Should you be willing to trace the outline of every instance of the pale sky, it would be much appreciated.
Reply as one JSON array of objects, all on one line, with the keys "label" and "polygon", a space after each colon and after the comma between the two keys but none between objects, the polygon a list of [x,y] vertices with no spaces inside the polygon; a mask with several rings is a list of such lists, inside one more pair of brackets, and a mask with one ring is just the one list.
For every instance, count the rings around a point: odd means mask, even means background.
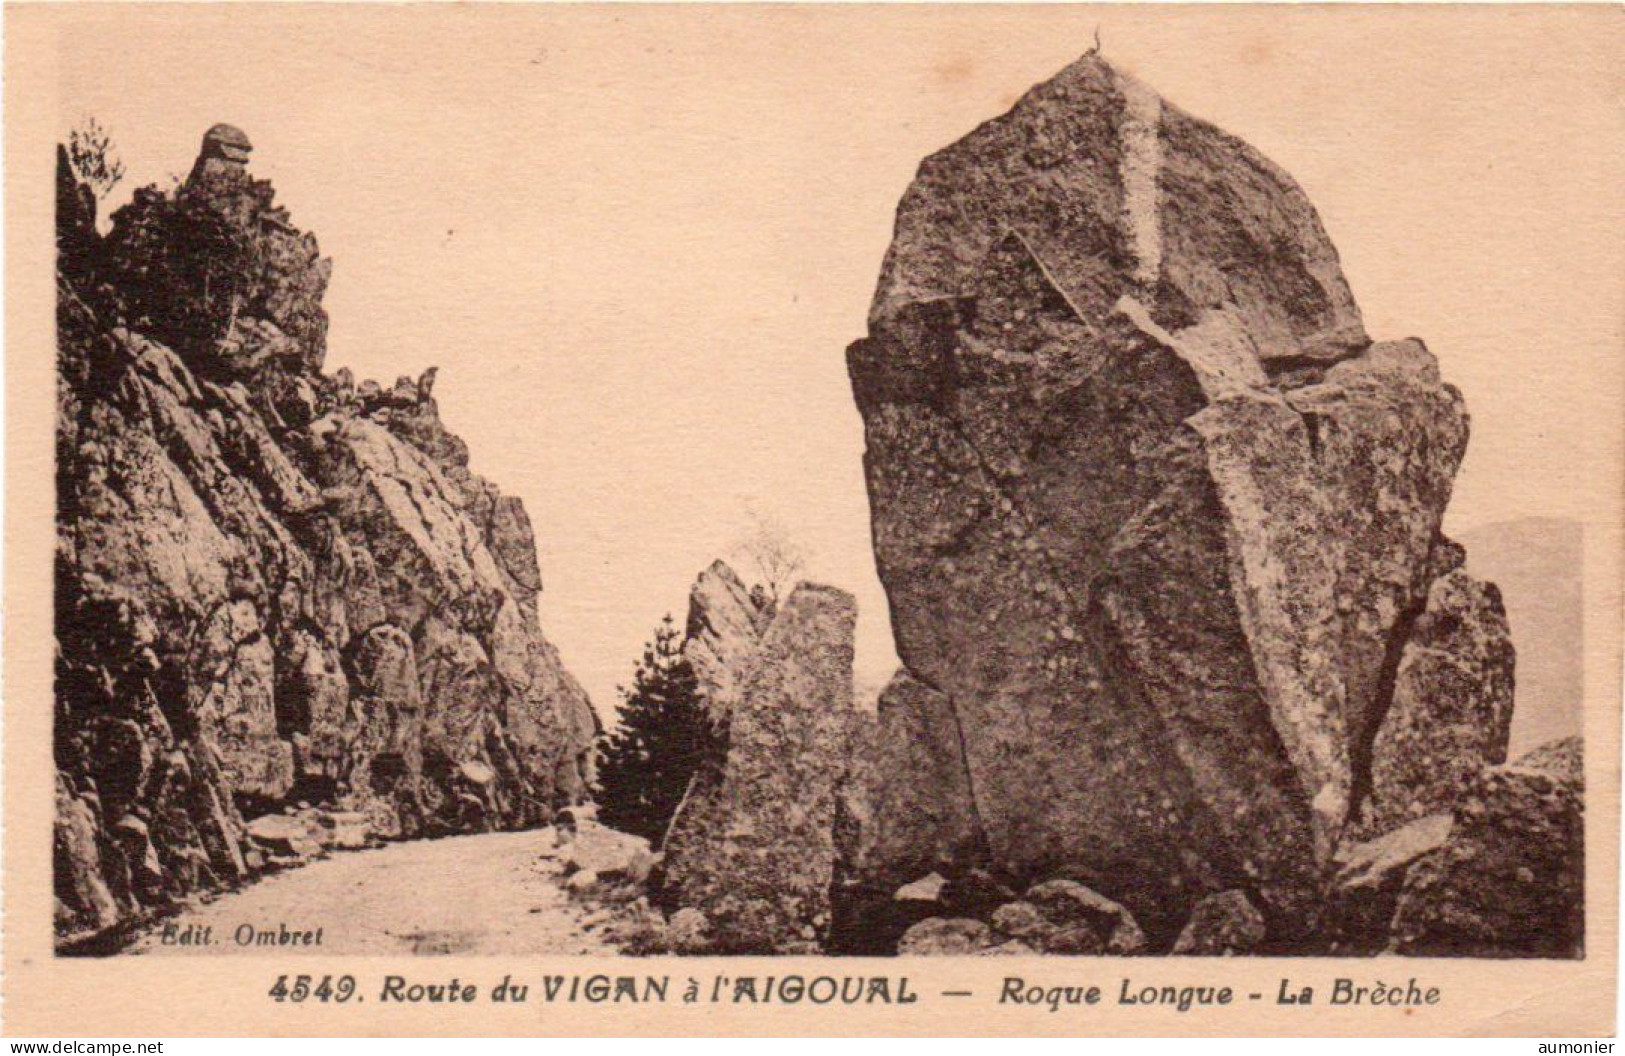
[{"label": "pale sky", "polygon": [[895,667],[884,595],[874,574],[861,463],[862,433],[844,369],[844,347],[860,336],[897,202],[921,158],[969,131],[1086,50],[1099,24],[1108,57],[1181,107],[1249,141],[1292,173],[1321,212],[1374,338],[1423,337],[1469,402],[1474,435],[1447,529],[1533,516],[1583,517],[1590,502],[1576,465],[1618,455],[1618,372],[1596,376],[1598,349],[1621,349],[1620,155],[1621,125],[1618,11],[1428,10],[1397,11],[904,8],[555,9],[382,7],[350,10],[214,6],[77,13],[62,38],[61,125],[93,113],[114,133],[130,172],[123,190],[188,171],[203,130],[221,120],[243,127],[255,144],[252,166],[335,260],[328,365],[386,381],[436,365],[443,419],[471,445],[474,469],[523,499],[535,525],[545,586],[542,625],[604,711],[662,613],[682,618],[692,577],[739,539],[747,501],[783,521],[812,557],[808,574],[859,597],[859,683],[879,685]]}]

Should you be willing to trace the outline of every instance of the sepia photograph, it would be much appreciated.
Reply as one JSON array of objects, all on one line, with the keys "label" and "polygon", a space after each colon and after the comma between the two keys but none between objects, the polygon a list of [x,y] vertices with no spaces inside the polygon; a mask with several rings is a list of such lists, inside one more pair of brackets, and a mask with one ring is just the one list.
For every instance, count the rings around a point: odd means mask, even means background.
[{"label": "sepia photograph", "polygon": [[[739,1032],[920,1034],[933,1008],[969,1033],[1156,1033],[1157,1013],[1205,1015],[1209,1034],[1613,1033],[1617,944],[1622,348],[1625,290],[1619,9],[904,6],[8,5],[7,1012],[39,1030],[78,1009],[63,980],[174,979],[246,1034],[298,1004],[287,1033],[421,1033],[425,1002],[492,1003],[434,1031],[615,1033],[611,1021],[504,1019],[504,1001],[657,1004],[661,1032],[707,1031],[681,1005],[794,1005],[779,1027],[740,1014]],[[1084,973],[1123,1018],[1064,1019],[1054,981]],[[95,1010],[119,1034],[183,1034],[129,993]]]}]

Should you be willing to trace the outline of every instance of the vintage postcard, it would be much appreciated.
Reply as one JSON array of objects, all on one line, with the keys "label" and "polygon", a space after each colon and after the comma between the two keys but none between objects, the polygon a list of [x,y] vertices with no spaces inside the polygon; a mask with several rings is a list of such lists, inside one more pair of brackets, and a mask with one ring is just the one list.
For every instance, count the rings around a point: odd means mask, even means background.
[{"label": "vintage postcard", "polygon": [[1625,27],[1617,7],[10,4],[6,11],[4,1030],[9,1036],[694,1035],[1612,1035],[1618,917],[1622,430],[1625,419]]}]

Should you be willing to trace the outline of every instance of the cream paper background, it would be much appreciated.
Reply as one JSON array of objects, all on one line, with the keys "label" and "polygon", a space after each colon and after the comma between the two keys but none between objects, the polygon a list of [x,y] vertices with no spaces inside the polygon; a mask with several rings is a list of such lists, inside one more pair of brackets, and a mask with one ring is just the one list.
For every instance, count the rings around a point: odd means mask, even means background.
[{"label": "cream paper background", "polygon": [[[1604,7],[704,7],[109,5],[7,6],[7,365],[4,1030],[23,1035],[698,1033],[1587,1034],[1612,1031],[1617,912],[1622,323],[1625,313],[1620,11]],[[859,593],[861,678],[882,679],[891,662],[884,598],[873,575],[859,462],[862,441],[841,355],[862,324],[896,201],[919,159],[997,113],[1085,49],[1099,24],[1109,57],[1180,105],[1253,143],[1296,177],[1324,216],[1374,338],[1422,335],[1467,399],[1474,433],[1446,530],[1543,515],[1584,524],[1589,956],[1584,963],[1390,960],[672,960],[263,957],[64,960],[51,955],[50,573],[53,536],[52,145],[85,110],[114,126],[138,184],[188,166],[201,130],[216,119],[240,122],[258,146],[254,166],[336,259],[330,363],[385,380],[438,362],[446,422],[470,442],[477,470],[527,501],[543,552],[545,629],[606,710],[606,691],[660,611],[678,610],[691,575],[726,547],[743,497],[790,517],[815,554],[811,573]],[[595,972],[688,975],[909,974],[922,1001],[907,1008],[595,1007],[537,1004],[381,1008],[374,1000],[382,975],[478,981]],[[1145,983],[1229,985],[1267,1001],[1186,1014],[1103,1006],[1054,1014],[992,1003],[1004,974],[1046,985]],[[1338,973],[1362,982],[1418,980],[1445,989],[1443,1005],[1413,1010],[1278,1008],[1269,1000],[1284,977],[1326,994]],[[264,992],[281,972],[354,973],[370,1000],[351,1006],[277,1005]],[[646,478],[624,475],[647,454],[651,433],[680,454]],[[613,187],[615,211],[570,205],[600,184]],[[558,307],[598,296],[601,319]],[[526,121],[535,99],[558,102],[542,123]],[[445,218],[474,236],[440,244]]]}]

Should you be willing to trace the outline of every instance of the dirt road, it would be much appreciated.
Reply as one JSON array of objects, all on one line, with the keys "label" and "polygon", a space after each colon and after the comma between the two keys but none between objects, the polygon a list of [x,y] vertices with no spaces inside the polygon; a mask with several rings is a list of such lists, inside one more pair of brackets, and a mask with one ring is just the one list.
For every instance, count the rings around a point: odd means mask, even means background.
[{"label": "dirt road", "polygon": [[[381,848],[348,852],[273,876],[159,923],[134,942],[128,952],[164,955],[301,953],[351,955],[404,953],[497,954],[567,954],[614,953],[615,949],[592,933],[599,920],[565,894],[553,829],[476,835],[394,844]],[[290,933],[305,940],[279,941]]]}]

